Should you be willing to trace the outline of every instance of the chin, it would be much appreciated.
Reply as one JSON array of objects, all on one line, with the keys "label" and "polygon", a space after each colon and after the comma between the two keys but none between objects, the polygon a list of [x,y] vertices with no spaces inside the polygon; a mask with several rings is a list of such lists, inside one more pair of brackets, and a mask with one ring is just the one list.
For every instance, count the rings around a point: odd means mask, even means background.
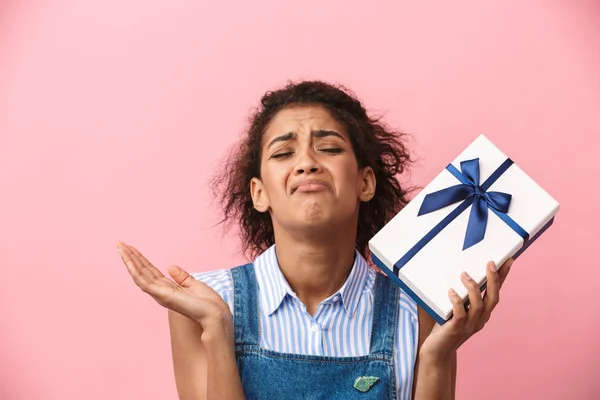
[{"label": "chin", "polygon": [[331,208],[319,202],[310,201],[305,203],[296,210],[296,215],[303,221],[307,223],[317,223],[322,222],[328,219],[328,215],[331,214]]},{"label": "chin", "polygon": [[319,208],[321,207],[314,207],[306,208],[298,211],[296,214],[294,219],[296,224],[308,228],[317,228],[325,230],[330,229],[335,226],[339,225],[352,218],[351,214],[347,216],[340,215],[340,210]]},{"label": "chin", "polygon": [[329,202],[313,201],[307,201],[300,205],[293,207],[283,214],[288,217],[284,219],[279,219],[280,224],[294,231],[305,230],[310,231],[317,230],[323,232],[337,229],[342,226],[347,226],[350,221],[355,219],[354,210],[350,210],[346,211],[342,204],[330,204]]}]

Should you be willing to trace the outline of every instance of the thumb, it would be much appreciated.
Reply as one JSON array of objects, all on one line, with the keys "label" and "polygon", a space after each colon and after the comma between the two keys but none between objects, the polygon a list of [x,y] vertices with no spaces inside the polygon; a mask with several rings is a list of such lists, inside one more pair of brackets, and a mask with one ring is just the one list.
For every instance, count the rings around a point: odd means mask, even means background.
[{"label": "thumb", "polygon": [[177,284],[183,286],[188,286],[185,281],[189,282],[188,279],[189,278],[193,279],[188,272],[187,272],[178,266],[176,265],[172,265],[168,268],[168,272],[170,276],[174,279]]}]

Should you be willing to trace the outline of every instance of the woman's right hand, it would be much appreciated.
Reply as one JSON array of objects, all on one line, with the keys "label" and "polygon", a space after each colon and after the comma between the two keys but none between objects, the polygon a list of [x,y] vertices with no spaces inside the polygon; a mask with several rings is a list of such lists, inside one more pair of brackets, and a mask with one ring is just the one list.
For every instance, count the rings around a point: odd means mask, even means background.
[{"label": "woman's right hand", "polygon": [[203,329],[203,336],[226,334],[229,340],[233,341],[232,317],[228,306],[222,298],[214,290],[204,283],[192,277],[189,273],[177,266],[171,266],[168,271],[173,280],[166,277],[141,254],[137,249],[119,241],[117,248],[120,255],[136,285],[143,291],[148,294],[162,306],[184,315],[200,324]]}]

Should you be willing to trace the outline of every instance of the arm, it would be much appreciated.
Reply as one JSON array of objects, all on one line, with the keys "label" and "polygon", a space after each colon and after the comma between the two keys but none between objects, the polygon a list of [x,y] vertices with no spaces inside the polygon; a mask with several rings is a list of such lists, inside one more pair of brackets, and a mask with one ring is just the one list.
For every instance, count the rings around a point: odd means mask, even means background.
[{"label": "arm", "polygon": [[435,322],[428,313],[418,306],[419,330],[419,337],[417,358],[415,364],[413,388],[413,398],[416,400],[454,400],[455,395],[457,356],[455,351],[449,359],[441,361],[436,358],[421,353],[421,349],[422,345],[433,329]]},{"label": "arm", "polygon": [[180,400],[205,400],[207,397],[207,376],[206,349],[204,345],[201,341],[202,329],[200,324],[179,313],[168,309],[168,314],[171,342],[172,355],[176,386]]},{"label": "arm", "polygon": [[431,317],[419,307],[418,312],[419,323],[418,362],[415,367],[414,397],[419,400],[453,400],[454,396],[456,376],[457,350],[466,341],[485,326],[499,300],[499,291],[513,263],[513,259],[508,259],[498,274],[495,263],[491,261],[487,264],[487,288],[483,297],[479,285],[465,271],[461,276],[462,283],[468,289],[469,307],[465,307],[463,300],[452,288],[448,291],[449,298],[453,305],[453,317],[442,325],[435,324]]},{"label": "arm", "polygon": [[171,337],[172,354],[176,384],[180,400],[241,399],[245,399],[236,363],[233,343],[229,340],[230,334],[228,325],[215,324],[215,328],[204,332],[199,323],[169,309],[169,322]]},{"label": "arm", "polygon": [[184,400],[227,399],[237,400],[245,398],[235,357],[232,316],[228,305],[221,296],[206,284],[196,279],[183,269],[175,265],[170,266],[168,271],[173,280],[167,278],[136,249],[120,241],[117,246],[120,255],[136,285],[144,292],[150,295],[162,306],[168,308],[174,368],[177,387],[180,398]]}]

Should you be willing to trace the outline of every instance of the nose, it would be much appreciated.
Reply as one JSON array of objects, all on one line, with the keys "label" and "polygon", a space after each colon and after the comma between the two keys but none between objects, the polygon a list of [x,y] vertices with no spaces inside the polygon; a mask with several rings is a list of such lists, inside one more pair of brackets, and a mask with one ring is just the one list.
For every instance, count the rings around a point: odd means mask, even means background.
[{"label": "nose", "polygon": [[321,172],[322,168],[315,156],[311,152],[311,150],[300,151],[299,154],[298,162],[295,168],[295,174],[298,175],[306,173],[317,173]]}]

